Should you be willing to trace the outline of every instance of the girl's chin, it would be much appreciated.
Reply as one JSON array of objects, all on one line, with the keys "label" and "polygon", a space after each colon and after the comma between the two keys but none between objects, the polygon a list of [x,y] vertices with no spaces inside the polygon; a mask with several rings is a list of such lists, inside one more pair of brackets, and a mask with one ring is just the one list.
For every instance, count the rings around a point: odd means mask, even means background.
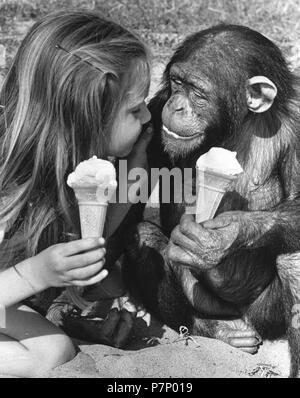
[{"label": "girl's chin", "polygon": [[125,149],[121,151],[120,150],[118,151],[111,151],[115,153],[109,153],[108,157],[109,156],[120,158],[124,158],[128,157],[132,150],[132,147]]},{"label": "girl's chin", "polygon": [[129,156],[132,150],[132,148],[131,148],[128,150],[123,152],[119,157],[125,158]]}]

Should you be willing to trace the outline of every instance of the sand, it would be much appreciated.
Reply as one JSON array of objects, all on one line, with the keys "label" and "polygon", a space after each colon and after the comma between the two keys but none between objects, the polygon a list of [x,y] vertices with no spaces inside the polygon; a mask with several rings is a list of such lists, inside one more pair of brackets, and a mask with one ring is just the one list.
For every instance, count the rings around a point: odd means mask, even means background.
[{"label": "sand", "polygon": [[265,342],[256,355],[247,354],[220,341],[201,337],[185,338],[180,338],[179,334],[154,319],[147,314],[146,317],[138,319],[131,341],[127,348],[123,350],[103,345],[78,342],[80,351],[73,360],[42,376],[53,378],[182,378],[277,378],[288,377],[289,371],[289,358],[287,342],[282,340],[274,343]]}]

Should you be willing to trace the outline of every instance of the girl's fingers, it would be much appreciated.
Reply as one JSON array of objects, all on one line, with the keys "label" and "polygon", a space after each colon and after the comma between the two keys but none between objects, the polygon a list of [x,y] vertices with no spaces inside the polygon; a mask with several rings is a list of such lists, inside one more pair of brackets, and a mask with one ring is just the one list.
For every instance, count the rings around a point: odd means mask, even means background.
[{"label": "girl's fingers", "polygon": [[105,259],[106,249],[104,248],[98,248],[100,249],[92,250],[90,251],[85,253],[76,255],[69,257],[68,256],[67,267],[70,270],[78,268],[86,267],[92,264],[94,264]]},{"label": "girl's fingers", "polygon": [[105,239],[101,237],[102,238],[89,238],[72,241],[65,244],[63,244],[64,248],[63,255],[66,256],[70,256],[94,249],[102,247],[104,247],[105,243]]},{"label": "girl's fingers", "polygon": [[105,268],[103,271],[91,278],[86,280],[74,280],[72,281],[72,285],[76,286],[80,286],[80,287],[93,285],[100,282],[106,278],[108,274],[108,272]]},{"label": "girl's fingers", "polygon": [[85,267],[81,268],[73,269],[68,273],[69,277],[73,280],[84,280],[89,279],[99,273],[100,271],[103,267],[106,261],[102,260],[95,263]]}]

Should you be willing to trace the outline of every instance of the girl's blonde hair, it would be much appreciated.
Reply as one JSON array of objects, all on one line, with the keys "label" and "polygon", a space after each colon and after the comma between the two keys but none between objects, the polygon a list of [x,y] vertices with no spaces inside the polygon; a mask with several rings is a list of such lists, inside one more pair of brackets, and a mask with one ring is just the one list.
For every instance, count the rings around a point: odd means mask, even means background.
[{"label": "girl's blonde hair", "polygon": [[116,113],[133,86],[142,93],[147,91],[149,83],[149,64],[147,50],[139,39],[122,27],[91,12],[58,12],[46,16],[33,26],[21,44],[1,90],[0,104],[5,106],[5,112],[1,112],[0,121],[0,223],[8,221],[7,235],[3,246],[5,255],[3,259],[8,266],[23,257],[29,257],[48,246],[63,240],[68,232],[78,232],[77,212],[73,213],[74,196],[72,190],[66,186],[66,178],[79,162],[93,155],[104,156],[103,150]]}]

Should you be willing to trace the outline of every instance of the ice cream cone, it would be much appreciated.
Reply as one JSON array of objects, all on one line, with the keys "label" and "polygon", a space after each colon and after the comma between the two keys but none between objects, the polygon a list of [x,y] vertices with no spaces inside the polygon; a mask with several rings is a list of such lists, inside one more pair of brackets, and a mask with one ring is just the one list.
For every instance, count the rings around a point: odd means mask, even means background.
[{"label": "ice cream cone", "polygon": [[[98,186],[87,186],[75,187],[74,185],[73,189],[78,202],[81,230],[81,237],[84,238],[101,237],[103,234],[105,223],[108,204],[108,200],[105,200],[104,195],[99,194]],[[67,293],[70,299],[76,306],[82,310],[84,310],[90,303],[82,297],[85,288],[75,287],[67,287]]]},{"label": "ice cream cone", "polygon": [[221,173],[218,171],[209,168],[203,169],[198,168],[197,171],[198,184],[198,188],[196,208],[196,222],[199,223],[209,219],[213,218],[219,206],[223,196],[226,191],[231,184],[237,177],[237,175],[229,175]]},{"label": "ice cream cone", "polygon": [[237,153],[220,147],[212,147],[209,151],[200,156],[196,163],[197,171],[197,191],[196,212],[196,222],[200,223],[206,220],[213,218],[219,206],[223,196],[233,182],[243,170],[236,158]]},{"label": "ice cream cone", "polygon": [[[108,203],[111,199],[117,188],[116,174],[114,166],[108,161],[99,159],[95,156],[82,162],[76,167],[75,171],[68,176],[67,183],[74,191],[78,203],[81,228],[81,237],[84,238],[102,237],[104,229]],[[73,303],[82,310],[87,307],[90,303],[85,300],[82,296],[84,288],[72,287],[67,287],[67,294]]]},{"label": "ice cream cone", "polygon": [[103,236],[103,232],[105,223],[107,208],[107,203],[91,202],[78,202],[79,207],[81,228],[81,234],[82,238],[99,237]]},{"label": "ice cream cone", "polygon": [[116,188],[110,186],[108,195],[108,189],[106,186],[106,192],[99,187],[95,186],[87,186],[85,187],[73,187],[78,203],[79,209],[81,229],[81,234],[82,238],[97,237],[101,237],[103,234],[109,197],[111,196],[112,190]]}]

